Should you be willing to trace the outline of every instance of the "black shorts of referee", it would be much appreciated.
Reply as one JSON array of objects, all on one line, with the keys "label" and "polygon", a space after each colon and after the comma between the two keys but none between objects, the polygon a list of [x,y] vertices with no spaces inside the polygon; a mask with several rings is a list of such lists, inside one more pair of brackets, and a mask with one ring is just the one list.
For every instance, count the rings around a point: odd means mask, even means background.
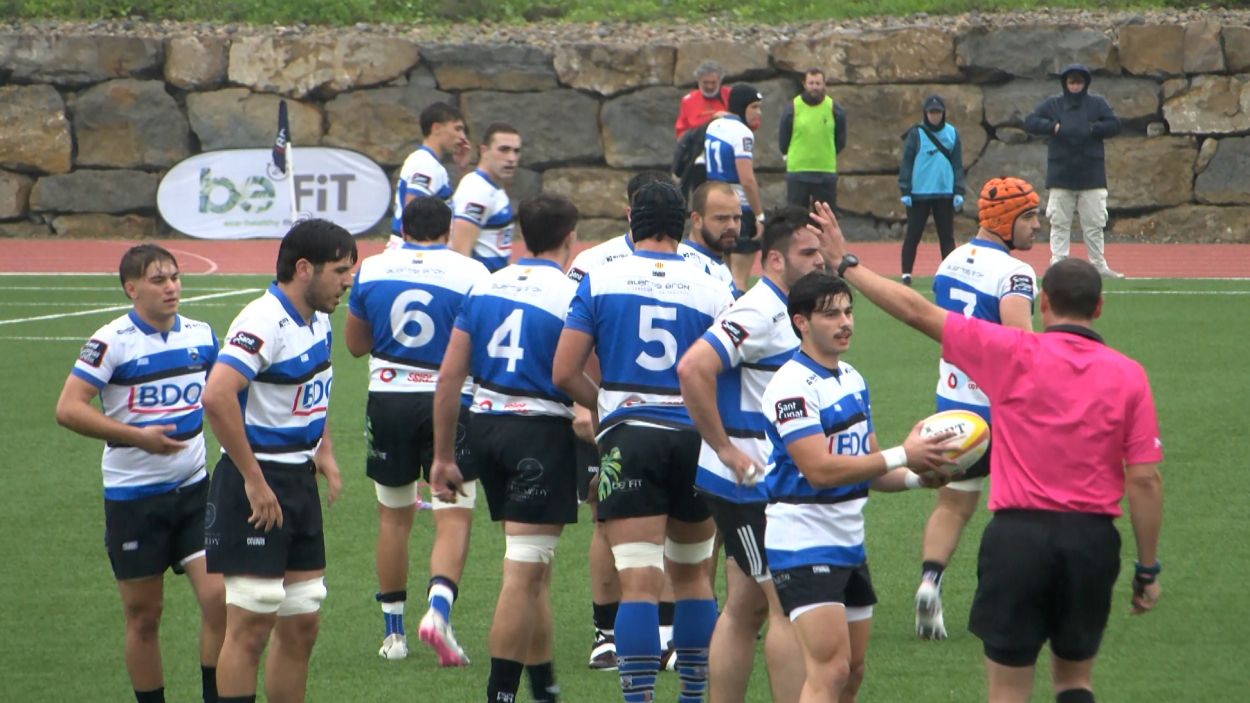
[{"label": "black shorts of referee", "polygon": [[1109,615],[1113,590],[1120,568],[1120,536],[1111,516],[1079,513],[1015,510],[998,510],[984,531],[978,558],[978,584],[971,610],[969,630],[982,640],[986,658],[1005,667],[1033,666],[1044,643],[1049,642],[1052,654],[1068,661],[1084,661],[1097,655]]}]

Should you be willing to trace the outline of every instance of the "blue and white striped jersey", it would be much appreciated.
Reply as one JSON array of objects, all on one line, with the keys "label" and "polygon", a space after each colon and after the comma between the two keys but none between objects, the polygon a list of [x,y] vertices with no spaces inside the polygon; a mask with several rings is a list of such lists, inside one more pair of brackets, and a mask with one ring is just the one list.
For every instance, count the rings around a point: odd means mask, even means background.
[{"label": "blue and white striped jersey", "polygon": [[[427,245],[405,243],[401,248],[389,250],[365,259],[357,272],[348,301],[351,314],[369,324],[373,335],[369,388],[370,392],[435,392],[440,367],[456,318],[470,289],[490,275],[481,263],[452,251],[445,244]],[[466,399],[472,390],[472,379],[468,379],[463,390]]]},{"label": "blue and white striped jersey", "polygon": [[331,353],[332,336],[330,317],[318,311],[306,322],[275,282],[261,297],[248,304],[232,322],[218,361],[236,370],[251,382],[240,395],[245,433],[256,460],[298,464],[311,461],[323,434],[329,404],[332,378]]},{"label": "blue and white striped jersey", "polygon": [[708,274],[721,281],[730,288],[732,295],[736,298],[741,294],[738,290],[732,276],[732,272],[721,256],[716,255],[693,239],[689,239],[679,244],[678,253],[688,260],[700,264]]},{"label": "blue and white striped jersey", "polygon": [[[624,234],[584,250],[575,257],[569,269],[568,277],[579,283],[586,274],[607,263],[628,257],[634,253],[634,243],[628,234]],[[678,244],[677,254],[703,268],[706,272],[723,281],[737,295],[730,269],[723,262],[715,259],[705,250],[698,249],[691,243],[684,241]]]},{"label": "blue and white striped jersey", "polygon": [[177,428],[167,436],[186,443],[186,448],[172,455],[155,455],[133,446],[106,443],[102,458],[104,496],[110,500],[129,500],[164,493],[204,479],[206,466],[201,397],[209,368],[217,358],[217,339],[208,324],[176,315],[172,330],[163,333],[147,324],[132,311],[102,326],[83,346],[71,374],[93,385],[99,392],[103,413],[110,419],[136,427],[169,424]]},{"label": "blue and white striped jersey", "polygon": [[572,418],[572,400],[552,383],[552,364],[557,343],[577,285],[551,260],[524,258],[491,275],[489,279],[474,287],[455,322],[456,328],[468,333],[472,340],[471,371],[478,385],[470,411],[477,413],[557,416]]},{"label": "blue and white striped jersey", "polygon": [[[957,248],[940,265],[933,283],[936,304],[949,311],[962,313],[966,316],[1001,324],[1000,301],[1007,296],[1020,296],[1029,300],[1031,309],[1036,287],[1036,277],[1030,265],[1011,256],[1007,248],[998,242],[976,238]],[[939,378],[936,390],[936,410],[963,409],[975,412],[990,422],[989,399],[962,370],[942,359],[939,363]]]},{"label": "blue and white striped jersey", "polygon": [[727,115],[714,120],[709,124],[705,133],[704,153],[707,169],[707,180],[712,181],[722,181],[731,184],[737,193],[744,212],[750,212],[750,207],[743,191],[737,167],[737,158],[753,159],[754,133],[737,115]]},{"label": "blue and white striped jersey", "polygon": [[822,435],[831,454],[862,455],[870,454],[870,436],[874,432],[867,384],[852,366],[841,362],[836,370],[827,369],[800,351],[776,373],[763,394],[762,407],[770,423],[768,434],[773,446],[772,461],[765,479],[771,502],[767,509],[766,553],[771,569],[778,570],[813,564],[852,566],[865,562],[863,509],[868,497],[868,481],[834,488],[814,488],[803,476],[785,449],[789,443],[816,434]]},{"label": "blue and white striped jersey", "polygon": [[388,248],[402,246],[402,215],[406,199],[410,196],[416,197],[433,195],[450,203],[453,193],[450,183],[449,174],[434,151],[423,145],[409,155],[404,162],[399,172],[396,185],[391,228],[393,235],[388,243]]},{"label": "blue and white striped jersey", "polygon": [[462,177],[453,197],[453,215],[455,219],[465,220],[479,227],[479,236],[472,253],[474,258],[483,263],[491,273],[507,265],[511,253],[514,216],[507,193],[481,170],[476,170]]},{"label": "blue and white striped jersey", "polygon": [[[719,355],[724,370],[717,378],[717,402],[723,425],[732,443],[763,468],[768,467],[772,448],[767,436],[769,421],[762,410],[761,401],[766,386],[778,369],[793,357],[800,344],[787,318],[787,297],[771,280],[762,278],[721,315],[702,337]],[[705,442],[701,449],[696,485],[702,490],[734,503],[764,502],[768,500],[764,481],[750,487],[737,484],[735,473],[720,461],[715,452]]]},{"label": "blue and white striped jersey", "polygon": [[582,279],[564,325],[593,336],[600,363],[601,377],[599,407],[602,430],[624,421],[678,429],[694,429],[681,396],[676,367],[678,359],[708,328],[716,316],[732,303],[732,293],[719,281],[677,254],[636,250],[635,255],[600,266]]}]

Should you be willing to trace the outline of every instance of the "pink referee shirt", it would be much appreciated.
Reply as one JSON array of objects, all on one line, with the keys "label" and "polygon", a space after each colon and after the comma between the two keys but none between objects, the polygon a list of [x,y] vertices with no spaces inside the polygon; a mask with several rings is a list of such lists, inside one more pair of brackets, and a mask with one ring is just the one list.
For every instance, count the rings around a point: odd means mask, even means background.
[{"label": "pink referee shirt", "polygon": [[1159,463],[1162,457],[1156,413],[1146,373],[1139,363],[1105,345],[1094,331],[1064,324],[1039,335],[951,313],[945,318],[942,357],[962,368],[989,398],[992,418],[990,510],[1020,509],[1121,515],[1125,465]]}]

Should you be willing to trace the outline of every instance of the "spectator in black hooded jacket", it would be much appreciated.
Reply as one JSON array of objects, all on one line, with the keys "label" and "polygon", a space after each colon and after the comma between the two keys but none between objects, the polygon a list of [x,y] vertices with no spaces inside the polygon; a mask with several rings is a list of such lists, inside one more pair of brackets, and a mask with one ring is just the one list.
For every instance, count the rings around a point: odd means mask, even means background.
[{"label": "spectator in black hooded jacket", "polygon": [[1073,64],[1065,67],[1060,76],[1062,94],[1044,99],[1025,120],[1025,129],[1032,134],[1049,136],[1046,184],[1050,194],[1045,213],[1051,224],[1051,264],[1068,257],[1073,213],[1079,214],[1085,243],[1090,261],[1105,278],[1124,278],[1121,274],[1109,268],[1104,255],[1104,229],[1107,223],[1107,188],[1103,140],[1120,133],[1121,125],[1107,101],[1101,96],[1088,94],[1092,73],[1083,65]]}]

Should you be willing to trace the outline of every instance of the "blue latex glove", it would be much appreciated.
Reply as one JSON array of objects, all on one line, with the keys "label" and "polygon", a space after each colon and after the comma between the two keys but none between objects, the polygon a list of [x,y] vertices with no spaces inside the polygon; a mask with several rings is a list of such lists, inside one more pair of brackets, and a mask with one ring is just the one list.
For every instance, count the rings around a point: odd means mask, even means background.
[{"label": "blue latex glove", "polygon": [[912,207],[912,197],[909,195],[905,195],[900,198],[900,202],[909,208]]},{"label": "blue latex glove", "polygon": [[964,203],[964,196],[956,194],[953,198],[953,205],[955,209],[961,208]]}]

